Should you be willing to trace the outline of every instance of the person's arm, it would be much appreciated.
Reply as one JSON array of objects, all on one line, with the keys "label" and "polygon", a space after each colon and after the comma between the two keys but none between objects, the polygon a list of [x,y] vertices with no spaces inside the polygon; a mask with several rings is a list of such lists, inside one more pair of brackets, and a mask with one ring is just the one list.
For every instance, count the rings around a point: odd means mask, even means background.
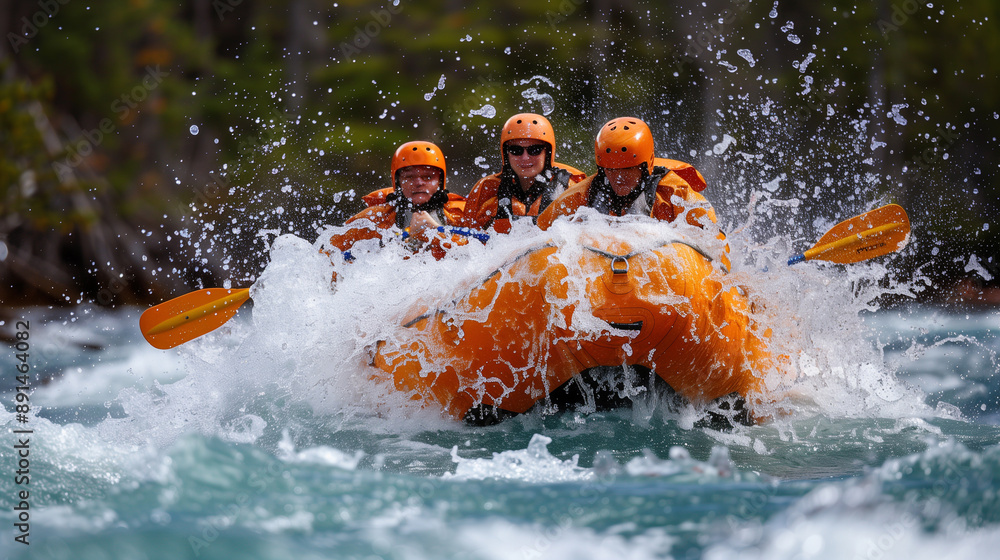
[{"label": "person's arm", "polygon": [[[485,229],[495,216],[496,204],[495,200],[499,182],[498,175],[490,175],[479,180],[473,187],[465,198],[462,218],[458,225],[478,229]],[[489,210],[491,198],[493,207],[492,216]]]},{"label": "person's arm", "polygon": [[414,213],[407,231],[407,240],[412,241],[411,248],[415,251],[429,251],[437,260],[441,260],[450,249],[456,246],[462,246],[468,243],[468,236],[452,231],[456,228],[463,228],[463,215],[466,201],[462,196],[452,194],[443,211],[446,223],[441,224],[430,214],[426,212]]},{"label": "person's arm", "polygon": [[418,241],[421,243],[428,241],[434,234],[437,228],[442,224],[429,213],[425,211],[413,212],[409,225],[406,229],[409,241]]}]

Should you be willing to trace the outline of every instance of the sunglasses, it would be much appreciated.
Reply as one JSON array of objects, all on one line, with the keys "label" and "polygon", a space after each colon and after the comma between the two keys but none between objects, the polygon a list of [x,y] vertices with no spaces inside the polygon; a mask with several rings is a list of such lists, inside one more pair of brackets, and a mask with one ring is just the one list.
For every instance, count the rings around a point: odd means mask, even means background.
[{"label": "sunglasses", "polygon": [[529,156],[536,156],[542,153],[547,146],[543,144],[537,144],[526,147],[515,145],[506,146],[507,153],[514,156],[521,156],[526,150]]}]

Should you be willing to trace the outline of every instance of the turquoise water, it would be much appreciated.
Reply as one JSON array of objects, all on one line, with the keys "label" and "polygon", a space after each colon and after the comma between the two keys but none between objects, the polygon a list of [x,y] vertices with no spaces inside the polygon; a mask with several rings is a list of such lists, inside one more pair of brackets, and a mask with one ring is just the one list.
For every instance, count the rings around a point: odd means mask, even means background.
[{"label": "turquoise water", "polygon": [[[331,291],[328,262],[309,272],[314,247],[300,240],[282,239],[272,247],[272,262],[255,289],[254,305],[221,330],[171,351],[153,350],[140,338],[137,310],[23,311],[30,322],[34,377],[30,422],[21,425],[12,411],[16,392],[10,372],[3,379],[5,441],[1,463],[0,494],[9,505],[21,489],[30,489],[29,545],[21,544],[13,504],[0,510],[0,547],[9,558],[355,558],[359,559],[504,558],[978,558],[1000,543],[999,313],[993,309],[957,314],[925,307],[868,313],[863,303],[843,300],[853,289],[828,280],[883,272],[879,267],[812,267],[768,273],[770,283],[797,282],[802,290],[771,300],[769,310],[785,313],[811,299],[795,330],[775,323],[776,344],[786,344],[805,328],[812,343],[793,360],[798,379],[775,418],[760,425],[723,431],[695,427],[704,410],[672,406],[655,396],[640,397],[629,411],[522,416],[489,428],[464,426],[392,399],[360,363],[372,330],[405,307],[371,279],[370,270],[393,266],[397,274],[418,280],[425,263],[391,263],[391,256],[371,255],[370,268],[356,267]],[[14,429],[30,426],[30,485],[15,483]],[[440,266],[476,268],[488,254]],[[455,288],[445,282],[416,298],[432,298]],[[354,282],[380,304],[362,302]]]}]

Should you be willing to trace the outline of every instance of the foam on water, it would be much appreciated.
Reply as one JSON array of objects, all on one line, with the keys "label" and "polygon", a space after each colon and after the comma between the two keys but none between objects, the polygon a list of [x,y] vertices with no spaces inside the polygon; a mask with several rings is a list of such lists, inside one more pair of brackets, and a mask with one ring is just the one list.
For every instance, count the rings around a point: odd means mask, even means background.
[{"label": "foam on water", "polygon": [[661,559],[668,555],[675,540],[662,529],[648,529],[637,535],[627,534],[634,528],[627,525],[614,528],[609,532],[599,533],[586,527],[574,527],[571,523],[553,528],[536,525],[517,525],[503,520],[489,520],[485,521],[460,523],[456,533],[457,544],[470,555],[490,559],[529,558],[540,557],[563,560],[619,558],[627,560]]},{"label": "foam on water", "polygon": [[1000,544],[1000,531],[995,526],[1000,510],[994,482],[1000,473],[1000,448],[994,446],[981,453],[975,453],[954,442],[930,443],[928,451],[898,459],[892,459],[862,478],[821,484],[758,530],[737,532],[729,541],[709,548],[704,557],[711,559],[739,557],[756,558],[884,558],[888,559],[981,558],[984,550]]},{"label": "foam on water", "polygon": [[762,539],[752,547],[727,544],[710,547],[704,557],[708,560],[720,560],[734,557],[768,559],[816,558],[878,558],[888,560],[916,560],[946,558],[980,560],[985,550],[994,550],[1000,543],[1000,531],[994,528],[929,534],[906,512],[894,507],[882,507],[872,511],[853,512],[849,515],[840,512],[768,526]]},{"label": "foam on water", "polygon": [[493,454],[493,459],[464,459],[459,456],[457,445],[452,450],[452,459],[457,465],[455,474],[446,473],[444,478],[453,478],[457,480],[469,480],[489,478],[521,480],[528,482],[558,482],[592,480],[595,474],[578,466],[579,455],[575,455],[569,460],[559,460],[549,453],[547,447],[552,439],[539,434],[534,434],[526,450],[511,450]]},{"label": "foam on water", "polygon": [[[747,237],[753,221],[752,215],[751,220],[736,229],[729,239],[734,255],[733,275],[736,281],[748,286],[760,321],[771,329],[770,346],[772,353],[783,357],[786,366],[795,372],[796,382],[787,392],[787,399],[778,414],[793,412],[841,417],[895,418],[934,415],[924,402],[925,394],[895,377],[895,370],[884,363],[880,349],[870,341],[875,337],[873,328],[860,319],[860,314],[878,309],[873,302],[886,293],[912,295],[912,283],[893,281],[891,270],[880,262],[858,263],[848,266],[809,263],[787,267],[784,262],[790,252],[787,240],[777,235],[762,246]],[[877,280],[888,278],[887,286]]]},{"label": "foam on water", "polygon": [[68,367],[58,376],[58,382],[40,387],[33,396],[33,400],[40,406],[53,408],[109,404],[116,399],[122,390],[129,387],[150,391],[158,384],[168,384],[176,382],[186,375],[181,362],[174,354],[163,355],[163,352],[150,347],[140,347],[118,360],[103,361],[90,368],[85,368],[80,366]]}]

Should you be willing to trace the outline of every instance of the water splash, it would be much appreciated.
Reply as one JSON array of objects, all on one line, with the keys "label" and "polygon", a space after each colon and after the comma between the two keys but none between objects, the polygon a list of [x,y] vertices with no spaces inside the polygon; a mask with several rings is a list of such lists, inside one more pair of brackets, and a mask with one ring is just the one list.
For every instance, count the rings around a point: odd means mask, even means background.
[{"label": "water splash", "polygon": [[746,49],[738,49],[737,54],[748,62],[751,68],[752,68],[757,64],[750,50]]},{"label": "water splash", "polygon": [[478,109],[468,111],[470,117],[475,116],[479,116],[490,119],[496,117],[497,112],[495,107],[491,104],[487,104]]}]

